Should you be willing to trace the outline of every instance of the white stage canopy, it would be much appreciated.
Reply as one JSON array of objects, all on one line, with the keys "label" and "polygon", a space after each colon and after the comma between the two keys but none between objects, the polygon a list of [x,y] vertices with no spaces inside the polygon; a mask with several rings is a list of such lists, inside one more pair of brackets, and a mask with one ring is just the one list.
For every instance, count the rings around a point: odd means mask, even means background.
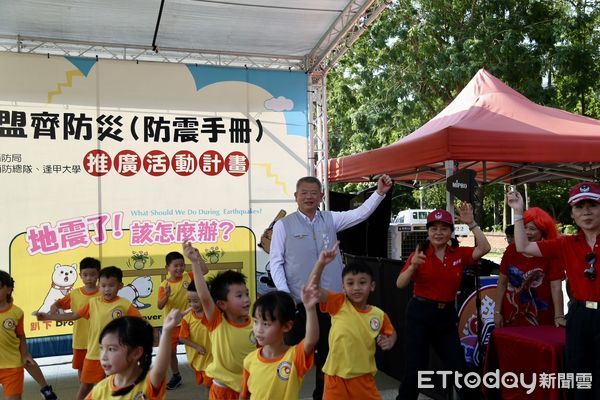
[{"label": "white stage canopy", "polygon": [[234,1],[184,0],[20,0],[0,2],[0,51],[152,61],[191,63],[277,69],[288,68],[312,71],[318,68],[327,70],[385,8],[390,1],[360,0],[351,1],[345,0],[240,0]]}]

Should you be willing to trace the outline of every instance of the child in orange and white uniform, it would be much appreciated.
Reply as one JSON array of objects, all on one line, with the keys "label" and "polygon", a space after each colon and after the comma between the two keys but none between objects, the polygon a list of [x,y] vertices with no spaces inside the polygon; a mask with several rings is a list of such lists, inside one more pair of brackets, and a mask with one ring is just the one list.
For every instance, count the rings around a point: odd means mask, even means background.
[{"label": "child in orange and white uniform", "polygon": [[106,325],[100,334],[101,364],[107,377],[95,385],[91,393],[87,396],[85,400],[102,400],[106,399],[125,400],[163,400],[166,391],[165,379],[169,363],[171,348],[171,335],[184,316],[190,309],[182,312],[174,308],[165,318],[158,348],[157,356],[152,369],[153,328],[147,321],[137,317],[124,317],[113,320]]},{"label": "child in orange and white uniform", "polygon": [[10,275],[4,271],[0,271],[0,321],[2,325],[2,329],[0,329],[0,350],[0,385],[3,385],[4,398],[8,400],[16,400],[20,399],[23,391],[24,375],[24,364],[34,365],[34,361],[30,354],[28,353],[23,324],[23,311],[12,303],[12,294],[14,287],[14,282]]},{"label": "child in orange and white uniform", "polygon": [[187,288],[188,299],[191,310],[182,320],[179,338],[181,342],[185,344],[187,358],[190,365],[195,373],[197,384],[210,388],[212,383],[212,379],[206,375],[205,370],[212,360],[211,343],[208,329],[201,323],[204,316],[202,305],[196,289],[195,283],[191,282]]},{"label": "child in orange and white uniform", "polygon": [[295,316],[295,303],[290,294],[282,291],[272,291],[260,297],[255,303],[253,309],[253,331],[260,348],[249,354],[244,361],[244,371],[240,399],[266,399],[297,400],[303,379],[314,363],[314,350],[319,337],[319,330],[316,309],[316,305],[319,300],[319,292],[317,286],[312,281],[308,286],[302,288],[301,297],[306,310],[306,331],[304,339],[298,345],[290,346],[285,344],[284,337],[292,328]]},{"label": "child in orange and white uniform", "polygon": [[112,320],[125,316],[132,316],[141,317],[140,313],[130,301],[118,296],[118,292],[123,286],[122,279],[123,275],[122,270],[114,266],[102,268],[99,275],[99,290],[101,295],[90,300],[84,307],[71,313],[55,314],[37,313],[38,320],[52,320],[61,321],[76,320],[80,318],[84,318],[90,321],[89,333],[86,356],[84,360],[80,381],[80,386],[76,400],[84,400],[95,384],[106,378],[101,365],[99,339],[102,329]]},{"label": "child in orange and white uniform", "polygon": [[[330,349],[323,370],[325,377],[323,399],[349,399],[378,400],[382,398],[376,386],[374,376],[377,371],[375,360],[376,343],[382,350],[390,350],[395,343],[397,335],[388,316],[380,309],[367,303],[369,295],[374,289],[373,273],[367,265],[356,263],[345,266],[342,272],[342,281],[343,293],[328,292],[320,288],[320,307],[322,312],[328,312],[332,319],[332,326],[329,335],[329,343]],[[324,250],[317,261],[310,277],[319,283],[323,269],[328,263],[336,257],[338,242],[332,249]]]},{"label": "child in orange and white uniform", "polygon": [[[93,298],[98,296],[99,290],[97,286],[101,264],[99,260],[91,257],[86,257],[79,262],[80,277],[85,285],[73,290],[66,296],[58,300],[50,307],[50,314],[56,314],[61,310],[77,310],[82,308]],[[89,321],[85,319],[79,319],[74,322],[72,343],[73,353],[72,368],[78,370],[78,377],[81,377],[82,366],[87,352],[87,348],[89,332]]]},{"label": "child in orange and white uniform", "polygon": [[[162,310],[165,317],[173,309],[185,310],[188,304],[187,297],[187,287],[193,280],[193,273],[189,273],[185,271],[185,263],[183,255],[178,252],[169,252],[166,257],[166,263],[165,267],[168,273],[168,277],[160,285],[158,292],[158,302],[157,307]],[[167,390],[174,390],[182,384],[182,380],[179,369],[176,351],[179,338],[180,325],[173,332],[171,345],[172,349],[170,363],[172,373],[172,377],[167,384]]]},{"label": "child in orange and white uniform", "polygon": [[250,299],[245,276],[240,272],[229,270],[220,272],[210,282],[209,290],[202,271],[207,269],[198,250],[188,242],[183,244],[184,254],[190,259],[194,273],[194,282],[205,313],[203,322],[210,332],[212,360],[205,373],[214,380],[209,392],[209,400],[238,400],[242,385],[243,360],[251,352],[256,349],[256,344],[252,330],[252,322],[249,317]]}]

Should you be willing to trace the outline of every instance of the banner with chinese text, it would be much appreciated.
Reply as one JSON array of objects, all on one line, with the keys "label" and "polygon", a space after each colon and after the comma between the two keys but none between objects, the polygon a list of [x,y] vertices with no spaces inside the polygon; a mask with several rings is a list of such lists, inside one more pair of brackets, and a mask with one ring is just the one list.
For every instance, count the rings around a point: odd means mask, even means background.
[{"label": "banner with chinese text", "polygon": [[72,333],[68,324],[40,324],[31,314],[83,284],[78,276],[78,261],[87,256],[100,258],[103,266],[116,265],[125,271],[123,296],[133,292],[132,301],[155,326],[161,325],[161,312],[156,309],[158,286],[165,277],[165,255],[171,251],[181,251],[181,242],[189,240],[199,248],[211,269],[238,268],[248,276],[251,293],[257,292],[256,274],[263,275],[268,258],[255,242],[281,209],[290,212],[296,209],[293,196],[296,179],[307,174],[307,81],[305,73],[215,67],[0,53],[0,182],[6,195],[0,224],[0,268],[8,270],[15,280],[14,302],[26,312],[25,328],[28,338]]}]

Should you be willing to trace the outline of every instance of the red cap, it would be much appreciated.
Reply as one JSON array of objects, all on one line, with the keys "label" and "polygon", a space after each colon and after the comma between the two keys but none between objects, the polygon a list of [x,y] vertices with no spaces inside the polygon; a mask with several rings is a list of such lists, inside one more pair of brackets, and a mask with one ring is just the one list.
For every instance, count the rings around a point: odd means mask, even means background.
[{"label": "red cap", "polygon": [[442,222],[447,224],[453,226],[453,217],[448,211],[440,209],[436,209],[428,214],[427,219],[427,228],[431,224],[435,222]]},{"label": "red cap", "polygon": [[583,182],[574,186],[570,189],[569,194],[568,204],[572,206],[581,201],[586,200],[592,200],[600,203],[600,187],[598,184],[591,182]]}]

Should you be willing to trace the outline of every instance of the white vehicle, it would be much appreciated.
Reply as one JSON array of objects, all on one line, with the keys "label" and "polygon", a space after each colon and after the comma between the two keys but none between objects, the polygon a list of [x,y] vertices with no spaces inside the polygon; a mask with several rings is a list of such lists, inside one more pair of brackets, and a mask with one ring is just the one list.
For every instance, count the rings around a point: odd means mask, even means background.
[{"label": "white vehicle", "polygon": [[426,223],[427,215],[434,210],[430,209],[407,209],[399,212],[392,222],[394,224],[411,224],[409,225],[420,224],[425,225]]},{"label": "white vehicle", "polygon": [[388,234],[388,258],[395,259],[402,259],[410,254],[415,248],[417,244],[425,240],[427,236],[426,226],[427,216],[433,210],[427,209],[409,209],[398,212],[398,214],[390,224]]},{"label": "white vehicle", "polygon": [[[401,259],[409,254],[413,251],[417,244],[426,239],[427,235],[426,229],[427,215],[434,210],[428,209],[407,209],[399,212],[389,226],[388,237],[388,258],[397,259]],[[464,236],[468,236],[470,231],[466,224],[455,224],[455,229],[454,233],[456,237]]]},{"label": "white vehicle", "polygon": [[[427,215],[434,210],[426,209],[409,209],[407,210],[400,211],[394,219],[391,224],[425,225],[426,223]],[[467,224],[455,224],[455,236],[468,236],[470,231]]]},{"label": "white vehicle", "polygon": [[464,236],[464,237],[468,236],[470,232],[469,228],[467,224],[455,224],[455,228],[454,232],[455,236]]}]

